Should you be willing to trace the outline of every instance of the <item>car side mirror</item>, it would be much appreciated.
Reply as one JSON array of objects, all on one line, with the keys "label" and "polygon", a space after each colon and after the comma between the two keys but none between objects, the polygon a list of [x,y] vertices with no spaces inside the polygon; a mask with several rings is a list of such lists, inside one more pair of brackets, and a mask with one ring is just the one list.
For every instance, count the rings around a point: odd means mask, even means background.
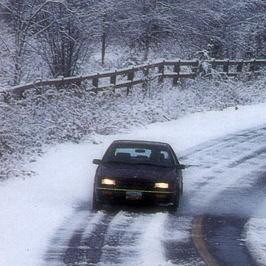
[{"label": "car side mirror", "polygon": [[176,165],[177,169],[185,169],[186,167],[186,165],[182,164],[178,164]]},{"label": "car side mirror", "polygon": [[98,159],[93,159],[92,163],[93,161],[93,164],[100,165],[102,162],[102,160]]}]

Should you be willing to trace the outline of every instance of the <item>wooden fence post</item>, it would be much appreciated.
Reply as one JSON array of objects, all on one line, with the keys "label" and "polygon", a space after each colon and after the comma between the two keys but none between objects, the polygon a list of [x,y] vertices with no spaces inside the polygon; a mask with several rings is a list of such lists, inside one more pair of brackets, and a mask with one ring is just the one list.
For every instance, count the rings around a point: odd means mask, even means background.
[{"label": "wooden fence post", "polygon": [[110,76],[110,82],[113,87],[113,92],[115,92],[115,88],[117,75],[116,73],[117,71],[116,69],[114,74]]},{"label": "wooden fence post", "polygon": [[72,83],[74,84],[78,87],[81,87],[81,82],[82,80],[80,76],[79,78],[75,79],[77,80]]},{"label": "wooden fence post", "polygon": [[163,60],[163,61],[160,65],[159,63],[158,70],[158,71],[160,75],[158,79],[158,82],[161,83],[164,81],[164,74],[165,60]]},{"label": "wooden fence post", "polygon": [[194,75],[194,78],[196,78],[199,73],[199,71],[200,63],[198,59],[196,62],[196,66],[192,67],[191,70]]},{"label": "wooden fence post", "polygon": [[215,59],[212,59],[211,66],[213,70],[216,70],[217,66],[216,61],[215,63]]},{"label": "wooden fence post", "polygon": [[148,63],[144,69],[144,76],[148,76],[149,74],[149,68],[150,64]]},{"label": "wooden fence post", "polygon": [[97,94],[98,90],[99,82],[99,73],[97,73],[97,77],[93,78],[92,80],[92,84],[94,88],[94,90]]},{"label": "wooden fence post", "polygon": [[144,81],[142,85],[143,88],[146,88],[148,84],[149,69],[149,62],[146,67],[144,67],[143,71],[144,77]]},{"label": "wooden fence post", "polygon": [[237,73],[241,73],[243,69],[243,60],[240,62],[239,63],[237,66],[237,70],[236,68],[237,72]]},{"label": "wooden fence post", "polygon": [[256,61],[254,58],[253,62],[250,62],[250,64],[249,71],[253,73],[251,74],[254,74]]},{"label": "wooden fence post", "polygon": [[223,72],[227,75],[229,72],[229,60],[228,60],[224,62],[223,67]]},{"label": "wooden fence post", "polygon": [[[134,67],[130,70],[129,71],[127,75],[127,80],[132,82],[134,80],[135,72]],[[131,84],[127,86],[127,94],[128,96],[131,88],[132,88],[132,84]]]},{"label": "wooden fence post", "polygon": [[174,77],[173,80],[173,85],[176,86],[179,78],[180,70],[180,61],[179,59],[178,63],[174,64],[174,69],[172,70],[176,73],[177,77]]}]

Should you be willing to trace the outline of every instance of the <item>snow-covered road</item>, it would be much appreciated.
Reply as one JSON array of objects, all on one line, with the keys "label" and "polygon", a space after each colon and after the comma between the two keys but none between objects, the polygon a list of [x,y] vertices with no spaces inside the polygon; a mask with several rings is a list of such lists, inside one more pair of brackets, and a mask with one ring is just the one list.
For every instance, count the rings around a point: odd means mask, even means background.
[{"label": "snow-covered road", "polygon": [[[265,238],[255,237],[259,229],[259,235],[266,234],[266,215],[261,211],[266,205],[258,204],[263,196],[263,185],[256,187],[256,183],[266,171],[264,162],[266,157],[265,147],[266,133],[266,104],[260,105],[242,107],[238,110],[230,109],[218,112],[197,113],[172,122],[154,124],[144,129],[117,136],[95,136],[95,140],[101,144],[66,144],[51,148],[44,156],[30,167],[38,173],[33,178],[25,180],[11,180],[0,185],[0,206],[1,210],[0,231],[2,238],[0,244],[0,265],[16,266],[57,265],[73,265],[77,262],[86,265],[90,263],[131,265],[199,265],[203,263],[191,241],[191,231],[193,218],[198,215],[213,216],[232,215],[244,217],[246,221],[242,229],[239,242],[244,248],[237,251],[246,253],[246,244],[255,255],[265,252]],[[184,198],[179,214],[175,216],[161,211],[154,213],[143,211],[137,212],[133,210],[92,213],[89,208],[95,167],[91,163],[92,158],[99,158],[112,140],[117,138],[158,140],[169,142],[185,163],[198,165],[185,172],[184,179]],[[257,197],[247,197],[247,193],[253,192],[254,185]],[[259,255],[260,261],[266,265],[263,255]],[[222,195],[226,195],[227,200],[223,201]],[[243,209],[243,201],[248,202]]]},{"label": "snow-covered road", "polygon": [[[55,243],[47,254],[46,263],[56,265],[63,263],[67,265],[83,264],[116,265],[197,265],[204,264],[198,256],[190,234],[195,218],[199,216],[203,217],[200,227],[204,227],[204,236],[196,236],[199,231],[191,232],[194,242],[202,241],[203,237],[212,251],[212,255],[217,261],[227,265],[255,265],[254,259],[250,256],[243,239],[245,232],[244,226],[253,214],[256,207],[265,194],[266,190],[266,182],[262,180],[261,173],[265,173],[266,146],[264,147],[263,141],[266,137],[266,126],[245,131],[208,142],[190,151],[182,158],[184,162],[195,164],[186,174],[185,189],[182,206],[176,216],[154,209],[158,213],[151,213],[147,210],[137,208],[134,212],[129,208],[125,211],[99,212],[94,215],[86,208],[82,211],[87,213],[84,219],[84,228],[80,227],[71,235],[67,234],[69,238],[63,248]],[[199,248],[198,252],[203,252],[202,256],[211,256]],[[72,220],[81,213],[80,209],[73,216]],[[94,228],[90,223],[96,219],[97,223],[93,222]]]}]

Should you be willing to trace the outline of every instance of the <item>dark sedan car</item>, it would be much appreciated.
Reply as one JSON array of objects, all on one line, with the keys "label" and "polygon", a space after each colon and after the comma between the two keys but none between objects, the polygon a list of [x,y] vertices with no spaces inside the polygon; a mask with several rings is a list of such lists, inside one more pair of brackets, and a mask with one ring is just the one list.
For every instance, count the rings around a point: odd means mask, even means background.
[{"label": "dark sedan car", "polygon": [[105,204],[132,202],[149,202],[167,206],[169,210],[175,210],[179,206],[179,202],[183,189],[182,169],[186,167],[179,163],[175,154],[170,145],[166,143],[146,141],[119,140],[113,142],[109,147],[103,156],[102,160],[94,159],[93,163],[98,165],[96,172],[94,184],[93,203],[93,209],[98,210]]}]

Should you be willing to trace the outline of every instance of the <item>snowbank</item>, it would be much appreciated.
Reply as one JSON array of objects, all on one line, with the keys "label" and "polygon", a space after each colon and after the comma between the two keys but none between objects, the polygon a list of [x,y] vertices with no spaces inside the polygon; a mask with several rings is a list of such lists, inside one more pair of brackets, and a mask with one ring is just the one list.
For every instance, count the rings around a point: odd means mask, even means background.
[{"label": "snowbank", "polygon": [[68,217],[79,202],[88,200],[89,190],[91,187],[91,181],[88,174],[90,169],[89,163],[94,156],[92,145],[76,145],[66,144],[53,148],[41,158],[37,163],[32,165],[32,169],[38,174],[29,179],[23,179],[11,180],[1,183],[0,188],[0,207],[1,211],[0,228],[1,235],[0,252],[0,265],[12,266],[21,265],[21,266],[40,265],[44,249],[47,243],[47,239],[52,235],[56,227],[64,222],[64,219]]},{"label": "snowbank", "polygon": [[[95,136],[96,142],[101,143],[97,145],[85,142],[81,144],[62,144],[51,148],[36,162],[31,164],[30,168],[35,171],[36,175],[28,179],[13,179],[0,184],[0,207],[1,211],[0,228],[1,241],[0,246],[0,265],[15,266],[33,266],[40,265],[49,241],[55,231],[74,211],[76,206],[85,205],[89,210],[89,205],[95,167],[91,162],[93,158],[100,158],[111,141],[115,139],[134,139],[155,140],[169,142],[179,154],[191,147],[211,139],[223,136],[241,130],[266,124],[266,103],[257,105],[241,107],[237,110],[230,108],[223,111],[198,113],[186,116],[178,120],[164,123],[156,123],[142,129],[132,131],[128,134],[124,134],[109,136]],[[250,226],[252,231],[258,227]]]},{"label": "snowbank", "polygon": [[[253,256],[260,265],[266,265],[266,218],[252,218],[248,223],[246,226],[246,238],[247,244],[249,248],[253,255]],[[266,209],[266,203],[263,208]]]},{"label": "snowbank", "polygon": [[246,239],[247,245],[252,253],[257,262],[261,265],[266,265],[266,200],[263,200],[254,215],[255,217],[250,219],[249,221],[246,225],[246,230],[244,238]]}]

